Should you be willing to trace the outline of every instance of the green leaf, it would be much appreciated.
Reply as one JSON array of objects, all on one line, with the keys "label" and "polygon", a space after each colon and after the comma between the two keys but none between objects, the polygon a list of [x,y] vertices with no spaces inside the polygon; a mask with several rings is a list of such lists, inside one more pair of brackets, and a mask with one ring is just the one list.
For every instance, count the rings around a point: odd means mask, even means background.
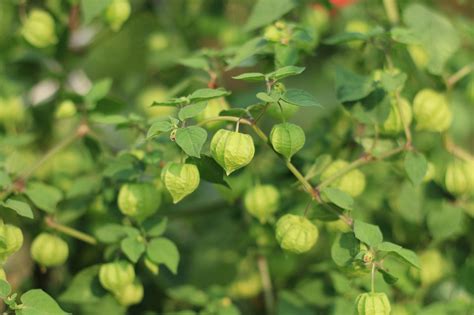
[{"label": "green leaf", "polygon": [[405,156],[404,163],[405,169],[409,179],[414,185],[418,185],[422,182],[427,170],[428,165],[424,155],[418,152],[410,151]]},{"label": "green leaf", "polygon": [[204,102],[200,102],[186,106],[179,111],[178,116],[181,121],[191,118],[196,116],[205,109],[207,105],[207,101],[202,101]]},{"label": "green leaf", "polygon": [[205,70],[209,70],[209,65],[207,59],[202,57],[191,57],[189,58],[184,58],[179,60],[178,63],[185,66],[192,68]]},{"label": "green leaf", "polygon": [[460,38],[455,28],[448,19],[442,16],[436,12],[418,3],[413,3],[407,7],[403,13],[403,20],[406,24],[420,40],[421,44],[429,55],[428,67],[428,71],[434,74],[440,75],[443,71],[446,63],[457,50],[460,46]]},{"label": "green leaf", "polygon": [[403,87],[408,76],[404,73],[399,73],[393,74],[386,71],[385,70],[382,74],[381,79],[381,83],[384,89],[388,92],[392,92],[397,90],[401,90]]},{"label": "green leaf", "polygon": [[379,227],[375,225],[371,224],[358,220],[354,220],[354,233],[356,238],[370,246],[375,247],[383,241],[383,236],[381,231]]},{"label": "green leaf", "polygon": [[101,301],[103,297],[107,295],[107,291],[103,289],[99,282],[98,277],[100,265],[95,265],[84,269],[75,275],[69,283],[66,290],[59,296],[59,301],[66,303],[71,303],[80,304],[86,301],[89,303],[95,303]]},{"label": "green leaf", "polygon": [[225,176],[223,168],[211,157],[206,155],[202,155],[201,158],[190,158],[186,161],[197,166],[200,174],[200,178],[211,183],[219,184],[224,186],[229,187],[228,183],[224,180]]},{"label": "green leaf", "polygon": [[375,88],[373,81],[370,77],[366,76],[362,76],[346,70],[340,67],[336,68],[336,77],[335,81],[336,87],[336,96],[339,102],[343,103],[352,101],[356,101],[364,98],[368,96]]},{"label": "green leaf", "polygon": [[188,97],[180,97],[178,98],[172,98],[168,100],[164,101],[155,101],[150,105],[153,106],[173,106],[184,105],[189,104],[190,100],[189,101]]},{"label": "green leaf", "polygon": [[169,121],[167,120],[163,120],[165,121],[159,121],[152,124],[149,129],[147,133],[147,138],[151,138],[160,134],[160,133],[167,132],[173,129],[174,128],[173,124]]},{"label": "green leaf", "polygon": [[26,196],[40,209],[45,211],[51,213],[55,212],[56,208],[58,202],[62,200],[63,196],[61,191],[55,187],[51,186],[38,182],[29,183],[25,192]]},{"label": "green leaf", "polygon": [[290,66],[286,66],[278,69],[275,71],[268,74],[267,73],[267,77],[274,80],[278,80],[291,76],[293,76],[301,74],[305,69],[305,67]]},{"label": "green leaf", "polygon": [[147,254],[150,259],[154,262],[158,264],[162,263],[174,274],[176,274],[179,261],[180,258],[178,250],[176,246],[173,242],[168,239],[164,238],[155,238],[150,241],[147,248]]},{"label": "green leaf", "polygon": [[145,246],[144,242],[139,239],[139,237],[130,236],[122,240],[120,245],[121,249],[126,256],[134,263],[136,263],[144,252],[145,252]]},{"label": "green leaf", "polygon": [[420,40],[413,30],[407,28],[399,27],[393,27],[390,32],[392,39],[400,43],[407,44],[413,44],[415,45],[420,44]]},{"label": "green leaf", "polygon": [[191,102],[199,102],[212,99],[221,97],[226,96],[230,94],[230,92],[220,88],[218,89],[212,89],[206,88],[204,89],[200,89],[195,91],[190,95],[188,97]]},{"label": "green leaf", "polygon": [[83,176],[75,179],[71,187],[67,191],[66,197],[69,199],[81,197],[86,196],[97,193],[101,189],[102,177],[93,175],[89,175],[87,176]]},{"label": "green leaf", "polygon": [[267,103],[275,103],[279,100],[277,99],[276,99],[270,95],[264,92],[260,92],[256,94],[256,97],[261,100]]},{"label": "green leaf", "polygon": [[106,124],[115,125],[127,123],[129,122],[129,120],[126,116],[118,114],[106,114],[94,112],[89,115],[89,118],[92,122],[100,124]]},{"label": "green leaf", "polygon": [[289,89],[282,95],[282,99],[287,102],[294,105],[305,107],[322,106],[315,99],[311,94],[303,90],[297,89]]},{"label": "green leaf", "polygon": [[34,289],[28,291],[21,296],[22,308],[15,311],[15,315],[62,315],[69,314],[62,310],[55,300],[49,295],[41,289]]},{"label": "green leaf", "polygon": [[401,217],[409,222],[417,224],[421,224],[424,216],[422,200],[423,196],[423,192],[420,190],[420,186],[415,186],[407,180],[401,184],[400,192],[399,190],[398,194],[398,198],[395,200],[397,201],[394,205],[394,209]]},{"label": "green leaf", "polygon": [[335,240],[332,245],[331,250],[331,256],[335,263],[339,266],[344,266],[350,262],[357,254],[359,250],[359,243],[355,236],[353,232],[344,233],[339,235]]},{"label": "green leaf", "polygon": [[90,109],[95,108],[96,103],[100,100],[106,97],[109,92],[111,87],[112,87],[112,80],[109,78],[105,78],[95,83],[84,97],[84,98]]},{"label": "green leaf", "polygon": [[379,26],[376,26],[376,27],[370,30],[369,32],[365,33],[351,32],[347,32],[339,34],[332,36],[329,38],[324,40],[325,45],[326,44],[333,45],[358,40],[366,41],[374,37],[382,34],[385,32],[383,28]]},{"label": "green leaf", "polygon": [[100,1],[94,0],[81,0],[81,5],[82,13],[84,20],[84,24],[89,24],[93,19],[101,14],[113,0],[104,0]]},{"label": "green leaf", "polygon": [[336,188],[328,187],[322,191],[323,195],[327,198],[333,203],[339,207],[348,210],[352,210],[353,208],[354,201],[352,197],[348,194]]},{"label": "green leaf", "polygon": [[378,270],[382,275],[384,280],[387,284],[391,285],[395,284],[398,280],[398,278],[392,274],[387,271],[382,269],[378,269]]},{"label": "green leaf", "polygon": [[207,131],[201,127],[193,126],[189,126],[191,127],[181,128],[177,129],[176,134],[176,142],[185,153],[190,156],[196,157],[200,157],[201,150],[207,138]]},{"label": "green leaf", "polygon": [[8,297],[11,292],[11,288],[10,284],[6,281],[2,279],[0,279],[0,298],[4,299],[7,297]]},{"label": "green leaf", "polygon": [[34,217],[32,210],[29,204],[23,201],[17,200],[11,198],[3,202],[0,203],[3,207],[8,208],[14,211],[19,215],[28,218],[33,219]]},{"label": "green leaf", "polygon": [[377,246],[377,250],[385,252],[387,252],[395,254],[401,258],[408,263],[417,268],[420,268],[420,265],[418,257],[413,251],[404,248],[396,244],[389,242],[382,242]]},{"label": "green leaf", "polygon": [[296,6],[296,2],[293,0],[259,0],[254,6],[245,26],[246,31],[251,31],[253,30],[269,24],[278,19],[287,13],[291,10]]},{"label": "green leaf", "polygon": [[238,66],[242,64],[246,60],[255,55],[261,52],[265,49],[267,43],[264,39],[260,37],[255,38],[251,39],[242,45],[236,52],[232,58],[228,61],[228,65],[226,70],[229,70]]},{"label": "green leaf", "polygon": [[463,232],[464,217],[465,217],[462,209],[458,207],[445,203],[440,207],[431,208],[427,216],[427,221],[428,229],[433,238],[439,241],[443,240],[450,239],[458,235]]},{"label": "green leaf", "polygon": [[96,237],[99,241],[107,244],[116,243],[120,241],[122,239],[127,236],[126,232],[124,231],[123,226],[118,224],[108,223],[109,224],[101,225],[95,232]]},{"label": "green leaf", "polygon": [[274,44],[274,50],[275,68],[279,68],[287,66],[291,66],[297,63],[299,58],[299,52],[298,48],[295,47],[295,45],[284,45],[279,43],[275,43],[277,44]]},{"label": "green leaf", "polygon": [[166,217],[162,219],[156,217],[152,217],[144,221],[142,225],[145,230],[148,237],[154,237],[161,236],[166,231],[168,220]]},{"label": "green leaf", "polygon": [[265,81],[265,75],[261,73],[257,73],[253,72],[251,73],[244,73],[237,76],[232,77],[233,79],[240,80],[248,81],[252,82],[261,81]]}]

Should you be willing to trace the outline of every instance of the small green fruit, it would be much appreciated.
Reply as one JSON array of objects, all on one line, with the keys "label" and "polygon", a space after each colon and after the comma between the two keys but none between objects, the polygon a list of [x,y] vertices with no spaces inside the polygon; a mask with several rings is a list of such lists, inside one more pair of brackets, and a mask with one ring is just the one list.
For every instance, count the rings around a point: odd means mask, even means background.
[{"label": "small green fruit", "polygon": [[9,224],[3,224],[3,222],[0,222],[0,260],[3,260],[12,254],[16,252],[22,247],[23,243],[23,235],[21,229],[13,225]]},{"label": "small green fruit", "polygon": [[128,285],[133,283],[135,279],[135,273],[133,265],[126,261],[122,260],[114,262],[108,263],[101,265],[99,272],[99,280],[102,286],[109,291],[114,292],[119,292],[120,290]]},{"label": "small green fruit", "polygon": [[119,303],[124,306],[128,306],[140,303],[142,301],[144,293],[144,289],[142,283],[136,280],[132,283],[127,284],[120,288],[116,291],[114,291],[114,296]]},{"label": "small green fruit", "polygon": [[282,123],[274,126],[271,131],[270,136],[270,140],[275,151],[279,153],[288,159],[288,160],[304,146],[305,140],[305,135],[303,129],[297,125],[290,123]]},{"label": "small green fruit", "polygon": [[168,106],[150,106],[156,101],[166,101],[169,97],[169,91],[164,86],[157,85],[146,88],[137,98],[137,103],[140,109],[150,118],[165,117],[172,115],[176,112],[176,108]]},{"label": "small green fruit", "polygon": [[280,41],[282,37],[282,32],[274,25],[270,25],[266,27],[264,31],[264,35],[263,35],[265,39],[271,42],[280,42]]},{"label": "small green fruit", "polygon": [[[370,27],[365,21],[359,20],[352,20],[347,23],[347,24],[345,28],[345,31],[349,33],[358,33],[365,34],[369,32],[370,31]],[[358,48],[362,46],[363,42],[362,40],[354,40],[347,43],[349,47],[353,48],[354,49]]]},{"label": "small green fruit", "polygon": [[166,188],[171,195],[174,203],[181,201],[185,197],[195,191],[199,184],[200,180],[200,176],[198,168],[193,164],[184,164],[172,162],[168,163],[161,173],[161,178]]},{"label": "small green fruit", "polygon": [[118,206],[121,212],[125,215],[136,218],[141,220],[154,214],[161,204],[161,196],[153,184],[147,183],[131,183],[122,185],[118,197]]},{"label": "small green fruit", "polygon": [[63,100],[65,101],[61,102],[55,112],[55,117],[58,119],[64,119],[74,117],[77,112],[77,110],[75,104],[70,100]]},{"label": "small green fruit", "polygon": [[359,295],[356,299],[356,309],[358,315],[389,315],[391,311],[391,307],[388,298],[385,293],[364,293]]},{"label": "small green fruit", "polygon": [[21,97],[13,97],[1,98],[0,96],[0,123],[6,125],[13,124],[13,125],[21,123],[25,121],[26,114],[24,106]]},{"label": "small green fruit", "polygon": [[[356,169],[349,172],[338,179],[336,181],[332,182],[330,186],[338,189],[347,193],[353,197],[359,196],[363,192],[365,188],[366,182],[365,175],[359,170]],[[342,169],[346,167],[349,163],[343,160],[336,160],[329,165],[323,172],[321,175],[321,180],[323,181],[329,178]]]},{"label": "small green fruit", "polygon": [[258,219],[262,224],[267,222],[273,215],[278,209],[279,203],[279,193],[277,189],[271,185],[259,185],[254,187],[247,191],[245,195],[244,200],[245,207],[249,213]]},{"label": "small green fruit", "polygon": [[401,117],[402,117],[404,122],[410,125],[412,121],[412,111],[411,107],[409,103],[406,99],[402,98],[400,100],[400,105],[402,116],[401,115],[396,100],[392,100],[391,109],[389,115],[383,124],[382,132],[389,134],[396,134],[401,132],[405,129]]},{"label": "small green fruit", "polygon": [[54,20],[50,14],[46,11],[38,9],[33,9],[29,14],[22,28],[21,32],[24,38],[32,45],[39,48],[44,48],[53,45],[57,43],[58,39],[55,33],[55,24]]},{"label": "small green fruit", "polygon": [[220,129],[213,137],[211,141],[210,148],[212,156],[221,167],[223,167],[227,174],[229,175],[236,170],[241,168],[249,164],[253,158],[255,151],[254,143],[252,137],[249,135],[231,131]]},{"label": "small green fruit", "polygon": [[419,254],[420,263],[421,267],[419,271],[420,273],[420,279],[423,286],[429,286],[437,282],[442,279],[446,272],[447,267],[442,255],[438,250],[431,249],[423,252]]},{"label": "small green fruit", "polygon": [[257,272],[253,272],[239,277],[229,286],[229,295],[235,298],[248,299],[259,295],[262,290],[262,284],[260,274]]},{"label": "small green fruit", "polygon": [[131,6],[128,0],[113,0],[106,9],[105,13],[105,17],[110,26],[113,31],[119,31],[124,23],[129,18],[131,11]]},{"label": "small green fruit", "polygon": [[318,238],[319,232],[316,226],[304,217],[291,214],[286,214],[277,221],[276,226],[276,238],[282,249],[299,254],[309,251],[315,244]]},{"label": "small green fruit", "polygon": [[447,191],[456,196],[470,195],[474,195],[474,161],[465,161],[458,159],[456,159],[447,166],[445,178],[445,184]]},{"label": "small green fruit", "polygon": [[414,99],[413,108],[414,116],[417,123],[417,130],[424,130],[436,132],[442,132],[447,130],[450,126],[452,122],[452,113],[445,95],[442,94],[430,89],[423,89],[417,93]]},{"label": "small green fruit", "polygon": [[45,267],[49,267],[58,266],[64,264],[68,257],[69,251],[67,243],[62,239],[55,235],[47,233],[42,233],[33,240],[31,248],[31,255],[34,260],[40,265]]},{"label": "small green fruit", "polygon": [[408,44],[407,49],[412,59],[416,66],[420,69],[425,69],[427,66],[429,62],[430,57],[428,53],[424,47],[420,45],[409,45]]}]

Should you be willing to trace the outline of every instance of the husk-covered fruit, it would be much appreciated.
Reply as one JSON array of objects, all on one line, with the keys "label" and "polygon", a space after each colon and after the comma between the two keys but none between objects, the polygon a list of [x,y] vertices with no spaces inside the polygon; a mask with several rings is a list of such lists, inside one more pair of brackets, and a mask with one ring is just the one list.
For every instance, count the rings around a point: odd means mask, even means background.
[{"label": "husk-covered fruit", "polygon": [[445,184],[447,191],[456,196],[470,195],[474,195],[474,161],[467,161],[456,159],[448,164],[446,171],[445,180]]},{"label": "husk-covered fruit", "polygon": [[[402,116],[400,115],[400,111],[397,104],[397,101],[394,99],[391,104],[391,109],[387,118],[384,122],[382,128],[383,132],[389,134],[396,134],[402,132],[404,129],[404,122],[409,126],[412,121],[412,109],[410,104],[407,99],[401,98],[399,105],[401,109]],[[402,120],[403,116],[403,121]]]},{"label": "husk-covered fruit", "polygon": [[304,146],[305,140],[305,135],[303,130],[300,126],[290,123],[282,123],[274,125],[271,131],[270,136],[270,140],[274,150],[284,156],[288,160]]},{"label": "husk-covered fruit", "polygon": [[237,132],[221,129],[216,132],[211,141],[210,147],[212,156],[216,161],[225,171],[228,176],[233,172],[249,164],[253,158],[255,151],[254,143],[252,137],[249,135]]},{"label": "husk-covered fruit", "polygon": [[105,11],[105,17],[110,26],[113,31],[119,31],[124,23],[129,18],[131,11],[131,6],[128,0],[113,0],[108,6]]},{"label": "husk-covered fruit", "polygon": [[[366,184],[366,180],[365,176],[360,170],[354,169],[332,182],[329,186],[336,188],[347,193],[353,197],[359,196],[364,190]],[[337,160],[328,165],[321,175],[321,180],[323,181],[329,178],[339,171],[347,166],[348,162],[341,160]]]},{"label": "husk-covered fruit", "polygon": [[304,217],[291,214],[286,214],[277,221],[276,226],[276,238],[282,249],[299,254],[309,251],[315,244],[318,238],[319,232],[316,226]]},{"label": "husk-covered fruit", "polygon": [[26,19],[22,28],[21,32],[26,41],[35,47],[42,48],[53,45],[57,43],[58,39],[55,33],[55,23],[53,17],[46,11],[38,9],[31,10]]},{"label": "husk-covered fruit", "polygon": [[391,311],[391,307],[388,298],[385,293],[364,293],[359,295],[356,299],[356,309],[358,315],[389,315]]},{"label": "husk-covered fruit", "polygon": [[414,117],[417,123],[415,127],[419,130],[423,130],[437,132],[442,132],[447,130],[450,126],[452,122],[452,113],[445,95],[442,94],[430,89],[423,89],[416,94],[413,104],[413,109]]},{"label": "husk-covered fruit", "polygon": [[5,259],[12,254],[16,252],[20,249],[23,244],[23,235],[21,229],[13,225],[9,224],[5,224],[2,222],[0,222],[0,239],[2,243],[0,247],[0,261]]},{"label": "husk-covered fruit", "polygon": [[154,185],[149,183],[129,183],[123,185],[120,189],[118,197],[118,206],[121,212],[125,215],[141,219],[148,217],[156,212],[161,203],[161,195]]},{"label": "husk-covered fruit", "polygon": [[69,250],[68,245],[64,240],[57,236],[52,234],[46,233],[41,233],[33,240],[31,248],[31,255],[34,260],[40,265],[45,267],[49,267],[58,266],[64,264],[67,259],[69,254]]},{"label": "husk-covered fruit", "polygon": [[167,164],[161,173],[161,178],[164,185],[168,191],[171,195],[174,203],[181,201],[185,197],[195,191],[198,186],[200,181],[200,176],[198,168],[193,164],[185,164],[172,162]]},{"label": "husk-covered fruit", "polygon": [[119,292],[123,288],[128,285],[133,283],[135,279],[135,273],[133,265],[128,262],[124,260],[119,260],[121,261],[117,261],[101,265],[99,272],[99,280],[102,286],[106,289],[112,292]]},{"label": "husk-covered fruit", "polygon": [[258,219],[262,223],[266,223],[273,215],[278,209],[279,203],[279,193],[275,186],[269,185],[257,185],[246,192],[244,199],[244,204],[246,209],[250,214]]},{"label": "husk-covered fruit", "polygon": [[114,292],[114,296],[119,303],[124,306],[128,306],[140,303],[142,301],[144,293],[144,289],[142,283],[137,280],[133,282],[125,285]]}]

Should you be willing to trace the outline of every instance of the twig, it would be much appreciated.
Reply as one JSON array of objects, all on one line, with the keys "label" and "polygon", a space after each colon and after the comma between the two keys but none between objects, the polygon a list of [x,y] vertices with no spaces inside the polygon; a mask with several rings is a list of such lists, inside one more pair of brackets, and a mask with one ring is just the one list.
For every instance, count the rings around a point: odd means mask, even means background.
[{"label": "twig", "polygon": [[45,217],[45,222],[49,227],[65,234],[82,241],[88,243],[92,245],[96,245],[97,244],[97,240],[93,237],[87,234],[67,226],[61,224],[57,222],[51,217]]},{"label": "twig", "polygon": [[267,315],[273,315],[275,311],[275,301],[273,293],[273,289],[267,260],[265,256],[259,254],[257,262],[262,283],[264,293],[264,297],[266,310]]},{"label": "twig", "polygon": [[449,91],[456,83],[467,75],[474,71],[474,62],[470,64],[466,65],[459,70],[455,73],[446,79],[446,85]]},{"label": "twig", "polygon": [[371,293],[375,293],[375,273],[376,267],[375,263],[372,263],[371,276]]},{"label": "twig", "polygon": [[443,142],[446,149],[449,153],[458,158],[467,161],[474,161],[474,156],[468,152],[461,148],[456,145],[453,141],[449,135],[445,134],[443,136]]}]

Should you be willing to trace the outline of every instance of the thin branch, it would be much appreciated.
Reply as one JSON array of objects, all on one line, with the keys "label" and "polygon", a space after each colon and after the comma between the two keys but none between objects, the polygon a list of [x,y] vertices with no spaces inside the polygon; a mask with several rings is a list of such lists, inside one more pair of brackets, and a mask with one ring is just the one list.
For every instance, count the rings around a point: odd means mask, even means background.
[{"label": "thin branch", "polygon": [[445,134],[443,136],[443,143],[447,151],[454,156],[460,159],[467,161],[474,161],[474,156],[468,152],[461,148],[456,145],[453,141],[449,135]]},{"label": "thin branch", "polygon": [[273,293],[273,288],[272,284],[267,260],[265,256],[259,254],[257,262],[262,284],[264,295],[265,306],[267,315],[273,315],[275,312],[275,301]]},{"label": "thin branch", "polygon": [[474,62],[470,64],[466,65],[459,70],[455,73],[446,79],[446,85],[449,91],[456,83],[467,75],[474,71]]},{"label": "thin branch", "polygon": [[54,219],[50,217],[46,217],[45,222],[49,227],[65,234],[82,241],[88,243],[92,245],[97,245],[97,240],[93,237],[87,234],[67,226],[61,224],[55,221],[54,220]]}]

